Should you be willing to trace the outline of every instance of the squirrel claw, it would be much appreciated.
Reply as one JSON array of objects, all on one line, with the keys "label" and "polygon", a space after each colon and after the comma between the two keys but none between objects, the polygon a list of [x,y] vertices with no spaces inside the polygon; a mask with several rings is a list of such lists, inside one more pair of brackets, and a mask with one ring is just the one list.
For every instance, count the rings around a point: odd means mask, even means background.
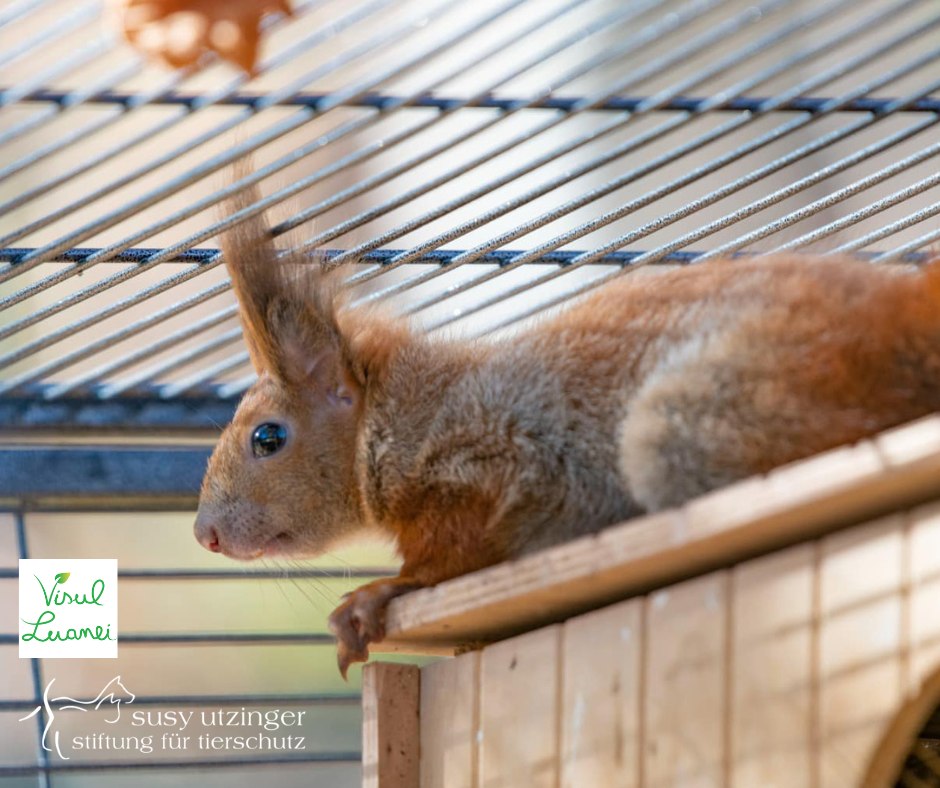
[{"label": "squirrel claw", "polygon": [[375,594],[365,587],[350,594],[343,603],[330,616],[328,620],[329,629],[338,639],[338,667],[345,680],[350,665],[355,662],[366,662],[369,656],[368,643],[382,640],[384,636],[384,616],[386,599],[381,595]]},{"label": "squirrel claw", "polygon": [[340,673],[344,681],[348,681],[348,671],[350,666],[355,662],[367,662],[369,654],[367,647],[360,651],[355,651],[343,642],[339,642],[337,652],[337,665]]},{"label": "squirrel claw", "polygon": [[338,667],[344,679],[351,664],[355,662],[367,662],[369,655],[368,644],[380,642],[385,638],[386,608],[390,600],[409,591],[422,587],[421,583],[412,578],[399,576],[394,578],[384,578],[365,585],[344,596],[342,604],[329,616],[328,625],[331,632],[338,638]]}]

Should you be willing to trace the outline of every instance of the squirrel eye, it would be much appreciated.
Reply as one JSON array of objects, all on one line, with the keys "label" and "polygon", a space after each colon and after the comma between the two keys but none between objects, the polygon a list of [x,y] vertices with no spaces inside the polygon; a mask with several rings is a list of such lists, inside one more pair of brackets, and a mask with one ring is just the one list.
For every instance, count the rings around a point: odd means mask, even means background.
[{"label": "squirrel eye", "polygon": [[264,423],[257,427],[252,434],[252,451],[255,457],[264,457],[276,453],[284,444],[287,437],[287,432],[285,426],[275,423]]}]

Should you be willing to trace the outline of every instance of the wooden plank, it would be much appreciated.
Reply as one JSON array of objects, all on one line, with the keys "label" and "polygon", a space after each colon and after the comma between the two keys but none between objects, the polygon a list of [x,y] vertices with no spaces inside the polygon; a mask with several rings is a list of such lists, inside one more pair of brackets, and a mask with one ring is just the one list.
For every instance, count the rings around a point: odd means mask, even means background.
[{"label": "wooden plank", "polygon": [[911,668],[909,693],[920,692],[921,684],[929,679],[932,674],[940,669],[940,505],[931,505],[914,512],[911,518],[910,542],[911,584],[910,607]]},{"label": "wooden plank", "polygon": [[479,679],[480,652],[471,652],[456,658],[447,659],[425,666],[421,671],[421,698],[420,727],[421,731],[420,788],[477,788],[478,782]]},{"label": "wooden plank", "polygon": [[652,594],[647,601],[646,625],[647,641],[644,676],[644,721],[643,778],[645,786],[682,786],[686,788],[718,788],[726,784],[726,742],[728,659],[727,651],[728,575],[722,571]]},{"label": "wooden plank", "polygon": [[363,729],[363,788],[416,788],[419,784],[419,750],[420,744],[419,713],[420,669],[414,665],[376,662],[363,667],[362,685]]},{"label": "wooden plank", "polygon": [[911,557],[911,580],[914,586],[940,578],[940,503],[919,508],[911,514]]},{"label": "wooden plank", "polygon": [[748,480],[702,497],[682,509],[641,518],[576,541],[425,589],[391,601],[387,622],[389,646],[419,650],[494,640],[563,620],[592,609],[827,534],[845,526],[936,499],[940,494],[935,480],[940,476],[940,417],[932,417],[855,446],[840,449],[779,469],[765,478]]},{"label": "wooden plank", "polygon": [[910,683],[909,692],[920,691],[921,686],[940,670],[940,623],[938,619],[940,608],[940,579],[917,586],[912,595],[911,606],[912,610],[911,621],[912,651],[910,670]]},{"label": "wooden plank", "polygon": [[749,562],[735,569],[732,576],[733,612],[732,660],[733,672],[731,730],[732,751],[730,785],[735,788],[772,785],[776,788],[804,788],[811,785],[812,755],[812,698],[815,550],[813,545],[801,545],[775,555]]},{"label": "wooden plank", "polygon": [[484,650],[481,663],[480,728],[480,784],[486,788],[555,788],[558,777],[560,674],[560,627],[552,626],[496,644]]},{"label": "wooden plank", "polygon": [[561,788],[640,788],[639,764],[641,749],[641,668],[643,651],[642,600],[633,600],[572,619],[564,625],[562,635],[563,689],[561,723]]},{"label": "wooden plank", "polygon": [[839,788],[860,783],[872,753],[905,697],[904,652],[905,581],[907,540],[902,515],[840,533],[824,540],[820,576],[819,748],[819,775],[821,788]]}]

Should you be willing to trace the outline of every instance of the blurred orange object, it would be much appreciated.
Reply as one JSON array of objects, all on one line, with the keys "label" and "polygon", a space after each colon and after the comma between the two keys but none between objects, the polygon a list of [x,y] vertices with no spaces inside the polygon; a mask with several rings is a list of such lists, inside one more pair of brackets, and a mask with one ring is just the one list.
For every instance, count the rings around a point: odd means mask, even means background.
[{"label": "blurred orange object", "polygon": [[111,0],[118,15],[118,24],[127,40],[145,55],[176,68],[195,63],[207,50],[212,50],[249,73],[253,73],[259,48],[260,22],[263,15],[270,12],[291,13],[287,0]]}]

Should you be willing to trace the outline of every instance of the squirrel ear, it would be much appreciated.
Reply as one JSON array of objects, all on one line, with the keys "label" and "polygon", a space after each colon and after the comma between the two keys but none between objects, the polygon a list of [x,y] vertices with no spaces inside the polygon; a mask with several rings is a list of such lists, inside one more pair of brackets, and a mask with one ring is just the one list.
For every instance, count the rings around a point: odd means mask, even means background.
[{"label": "squirrel ear", "polygon": [[281,339],[279,349],[281,353],[279,374],[289,383],[324,399],[331,405],[339,407],[351,407],[357,403],[359,398],[359,389],[346,370],[339,349],[332,346],[315,348],[298,333]]}]

